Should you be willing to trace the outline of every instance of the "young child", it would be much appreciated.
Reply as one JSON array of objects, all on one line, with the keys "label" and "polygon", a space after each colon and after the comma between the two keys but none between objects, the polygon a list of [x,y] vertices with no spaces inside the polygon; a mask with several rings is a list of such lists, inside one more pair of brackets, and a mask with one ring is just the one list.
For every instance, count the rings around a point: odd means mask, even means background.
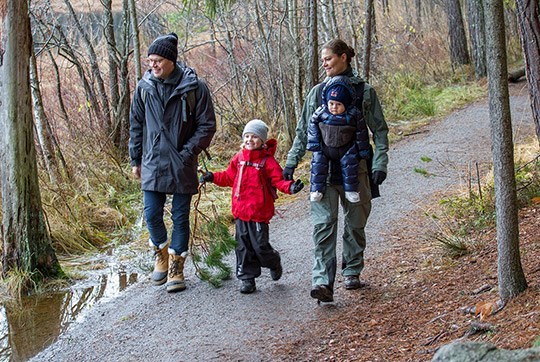
[{"label": "young child", "polygon": [[370,147],[367,127],[362,113],[355,105],[355,93],[346,76],[335,76],[324,87],[322,93],[322,104],[314,113],[308,126],[308,137],[307,150],[312,151],[310,190],[310,200],[316,202],[321,200],[326,189],[326,185],[330,167],[334,170],[341,168],[342,183],[345,193],[345,198],[352,203],[361,202],[358,190],[358,170],[360,158],[369,158]]},{"label": "young child", "polygon": [[235,237],[238,244],[236,250],[236,274],[241,283],[240,292],[246,294],[253,293],[256,289],[255,279],[261,275],[261,267],[269,268],[272,280],[279,280],[282,275],[282,268],[280,254],[269,244],[269,223],[274,214],[275,188],[286,194],[294,194],[300,191],[304,185],[300,180],[292,181],[283,180],[281,167],[274,157],[278,141],[274,139],[267,140],[268,127],[263,121],[255,119],[248,122],[244,128],[242,149],[233,157],[225,171],[217,172],[207,172],[201,176],[200,182],[211,182],[222,187],[232,187],[232,213],[235,218],[236,233]]}]

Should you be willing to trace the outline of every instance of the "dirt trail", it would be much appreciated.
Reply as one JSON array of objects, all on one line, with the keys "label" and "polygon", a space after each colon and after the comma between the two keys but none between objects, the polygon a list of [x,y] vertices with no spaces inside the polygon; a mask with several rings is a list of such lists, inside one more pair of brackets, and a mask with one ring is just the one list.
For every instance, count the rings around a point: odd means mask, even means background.
[{"label": "dirt trail", "polygon": [[[336,286],[335,303],[319,307],[309,296],[312,259],[311,229],[307,191],[301,191],[306,194],[303,200],[279,208],[279,214],[271,222],[271,242],[281,252],[284,268],[283,278],[277,282],[272,281],[267,270],[257,281],[258,291],[252,295],[241,295],[238,291],[238,281],[234,279],[224,283],[223,287],[214,289],[194,276],[192,266],[188,264],[186,292],[167,294],[164,287],[153,287],[147,278],[129,288],[114,300],[99,304],[89,311],[83,320],[74,324],[52,345],[31,360],[36,361],[207,361],[212,360],[265,361],[282,359],[273,346],[274,342],[295,337],[306,322],[315,320],[335,309],[347,308],[347,304],[341,296],[348,291],[341,287],[341,276]],[[409,137],[390,148],[389,177],[382,187],[382,197],[373,201],[373,211],[367,228],[368,240],[367,258],[372,259],[380,249],[391,247],[392,241],[386,233],[390,228],[395,229],[402,218],[428,206],[427,202],[433,195],[452,191],[458,185],[466,181],[469,167],[476,162],[483,168],[490,163],[490,132],[486,100],[471,105],[428,127],[421,133]],[[531,134],[532,124],[527,92],[523,83],[512,86],[511,99],[513,123],[517,134]],[[422,169],[430,173],[431,177],[422,176],[415,168]],[[418,225],[418,233],[423,234],[425,225]],[[421,161],[422,156],[431,158],[431,162]]]}]

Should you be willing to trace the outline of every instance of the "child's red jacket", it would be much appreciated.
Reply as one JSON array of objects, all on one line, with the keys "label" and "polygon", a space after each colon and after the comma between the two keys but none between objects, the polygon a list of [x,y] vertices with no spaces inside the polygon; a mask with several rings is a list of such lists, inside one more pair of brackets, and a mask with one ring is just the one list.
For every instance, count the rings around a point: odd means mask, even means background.
[{"label": "child's red jacket", "polygon": [[[290,186],[295,181],[283,179],[282,168],[274,157],[278,141],[269,138],[264,148],[256,150],[249,150],[243,149],[234,156],[230,162],[228,168],[224,171],[214,173],[213,183],[219,186],[227,186],[232,187],[232,198],[231,203],[233,216],[241,220],[269,223],[275,212],[274,203],[271,187],[275,187],[283,193],[290,194]],[[263,163],[264,167],[258,167]]]}]

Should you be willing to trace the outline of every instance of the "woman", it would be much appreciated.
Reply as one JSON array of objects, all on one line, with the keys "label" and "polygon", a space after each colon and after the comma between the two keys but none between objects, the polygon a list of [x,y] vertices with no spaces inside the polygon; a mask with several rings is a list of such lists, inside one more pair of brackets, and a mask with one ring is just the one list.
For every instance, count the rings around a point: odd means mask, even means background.
[{"label": "woman", "polygon": [[372,157],[368,160],[362,159],[359,166],[359,190],[361,202],[351,203],[345,198],[339,162],[331,163],[325,194],[320,202],[311,202],[311,210],[313,226],[314,259],[311,296],[321,302],[333,302],[335,276],[337,267],[336,255],[338,204],[341,199],[345,219],[343,236],[342,273],[346,290],[357,289],[364,285],[358,278],[364,266],[364,250],[366,245],[365,226],[371,210],[371,198],[379,196],[378,187],[386,178],[388,158],[388,128],[383,115],[382,109],[374,89],[362,80],[351,67],[351,61],[356,52],[342,40],[334,39],[322,46],[321,61],[327,77],[325,81],[311,89],[304,103],[302,113],[297,125],[295,139],[289,152],[283,174],[285,179],[291,180],[295,169],[306,152],[307,130],[310,118],[321,103],[321,91],[325,83],[333,77],[340,75],[347,76],[359,97],[354,100],[356,106],[363,111],[365,121],[372,134],[372,140],[375,146]]}]

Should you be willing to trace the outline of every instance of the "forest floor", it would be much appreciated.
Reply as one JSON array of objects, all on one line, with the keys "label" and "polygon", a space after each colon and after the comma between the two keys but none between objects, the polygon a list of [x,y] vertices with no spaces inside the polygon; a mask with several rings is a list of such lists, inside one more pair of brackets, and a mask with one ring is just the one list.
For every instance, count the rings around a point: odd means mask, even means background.
[{"label": "forest floor", "polygon": [[[534,204],[520,211],[520,235],[522,264],[529,288],[495,314],[478,316],[463,311],[482,303],[495,303],[498,299],[496,230],[470,234],[469,254],[452,258],[434,236],[443,229],[443,219],[436,220],[431,216],[440,212],[440,199],[466,192],[476,164],[482,176],[488,175],[491,163],[488,109],[485,98],[395,143],[391,148],[388,178],[382,186],[382,197],[374,200],[372,212],[366,230],[368,240],[365,269],[361,277],[369,286],[355,291],[344,290],[340,275],[335,286],[335,303],[318,304],[309,296],[312,259],[311,227],[307,192],[302,191],[292,203],[281,203],[270,227],[271,242],[282,255],[285,273],[279,282],[272,281],[266,270],[257,281],[257,293],[242,296],[238,291],[238,280],[227,280],[221,288],[215,289],[194,277],[192,265],[187,266],[187,291],[168,295],[162,287],[154,287],[147,278],[130,287],[114,300],[96,304],[81,321],[73,324],[58,340],[31,360],[36,361],[143,361],[210,361],[429,361],[439,347],[456,339],[483,340],[505,349],[528,348],[540,337],[540,236],[540,204]],[[511,87],[512,117],[516,144],[534,136],[526,85],[520,83]]]},{"label": "forest floor", "polygon": [[469,254],[455,259],[444,256],[444,250],[431,240],[421,239],[415,233],[399,232],[408,226],[400,222],[399,228],[392,233],[395,237],[391,248],[376,256],[366,260],[367,268],[362,277],[371,284],[367,288],[340,294],[340,298],[345,298],[346,308],[328,308],[328,313],[304,326],[302,333],[293,340],[283,340],[276,352],[276,360],[307,361],[428,361],[440,346],[459,339],[488,342],[502,349],[529,348],[540,343],[540,239],[540,203],[520,210],[520,246],[523,268],[529,284],[526,291],[505,305],[503,309],[494,314],[479,315],[483,305],[490,306],[498,302],[497,271],[497,250],[495,230],[473,236],[478,247]]}]

